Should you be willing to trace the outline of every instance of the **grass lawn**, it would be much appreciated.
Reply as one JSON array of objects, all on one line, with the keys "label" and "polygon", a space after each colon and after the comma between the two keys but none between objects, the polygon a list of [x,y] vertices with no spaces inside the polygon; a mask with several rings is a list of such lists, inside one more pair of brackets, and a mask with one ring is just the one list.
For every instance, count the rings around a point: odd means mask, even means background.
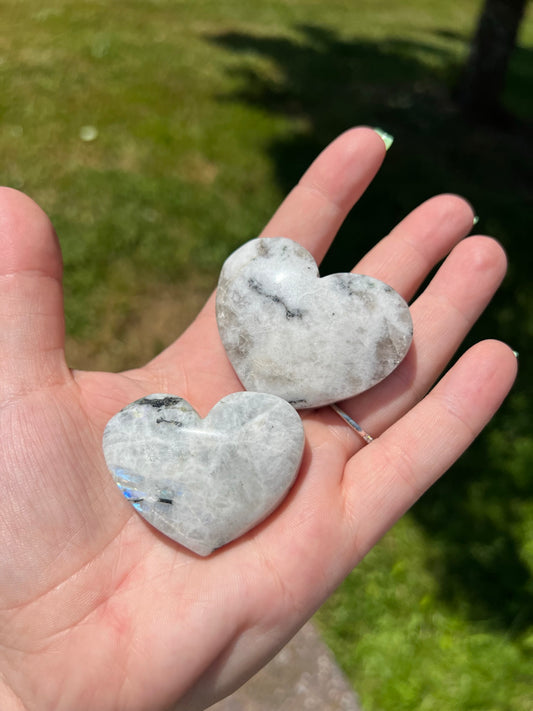
[{"label": "grass lawn", "polygon": [[521,374],[515,390],[494,423],[448,475],[390,532],[317,615],[317,622],[359,694],[365,711],[432,710],[533,711],[533,468],[531,347],[533,331],[531,218],[533,175],[533,16],[527,17],[511,66],[505,102],[526,123],[507,133],[464,123],[450,100],[450,88],[465,57],[480,2],[427,0],[398,3],[391,0],[274,0],[270,1],[100,0],[0,0],[0,182],[25,190],[52,216],[64,250],[69,352],[75,367],[120,368],[139,364],[180,333],[215,283],[224,256],[258,231],[316,153],[344,128],[357,123],[382,126],[397,139],[377,180],[350,216],[325,264],[325,270],[345,270],[411,208],[432,194],[452,190],[470,199],[481,219],[477,230],[500,238],[510,257],[509,277],[470,338],[500,337],[521,353]]}]

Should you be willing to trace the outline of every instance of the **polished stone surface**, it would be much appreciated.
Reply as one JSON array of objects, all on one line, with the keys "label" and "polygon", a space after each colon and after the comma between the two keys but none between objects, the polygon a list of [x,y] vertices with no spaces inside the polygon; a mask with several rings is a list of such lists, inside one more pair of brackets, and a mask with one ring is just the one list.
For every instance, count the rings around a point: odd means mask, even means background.
[{"label": "polished stone surface", "polygon": [[318,407],[354,396],[377,384],[393,371],[406,355],[412,340],[412,322],[407,304],[391,287],[371,277],[349,273],[333,274],[320,279],[314,258],[301,245],[284,238],[259,238],[246,243],[228,258],[222,268],[217,291],[217,319],[220,335],[229,359],[246,390],[271,393],[282,397],[298,408]]},{"label": "polished stone surface", "polygon": [[304,441],[303,427],[298,413],[287,402],[270,394],[238,392],[221,399],[203,420],[183,398],[163,394],[152,394],[128,405],[109,421],[104,431],[103,446],[106,463],[123,494],[146,520],[169,537],[198,554],[203,556],[245,533],[271,513],[286,496],[296,477],[302,457]]}]

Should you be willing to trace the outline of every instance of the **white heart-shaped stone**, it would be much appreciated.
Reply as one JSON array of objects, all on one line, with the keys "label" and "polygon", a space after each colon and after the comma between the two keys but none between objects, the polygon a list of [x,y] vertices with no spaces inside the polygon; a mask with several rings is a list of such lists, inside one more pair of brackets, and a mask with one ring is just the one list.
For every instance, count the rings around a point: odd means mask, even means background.
[{"label": "white heart-shaped stone", "polygon": [[103,436],[103,450],[107,465],[123,494],[149,523],[174,540],[198,554],[204,556],[243,534],[269,515],[281,502],[294,482],[300,465],[304,442],[303,426],[295,409],[282,399],[270,394],[239,392],[227,396],[218,402],[203,420],[185,399],[165,394],[153,394],[129,404],[108,422]]},{"label": "white heart-shaped stone", "polygon": [[248,242],[231,255],[223,265],[218,285],[216,307],[219,332],[229,359],[246,390],[272,393],[287,400],[296,408],[320,407],[354,396],[372,387],[392,372],[406,355],[412,341],[413,329],[408,306],[402,297],[388,285],[371,277],[347,273],[333,274],[320,279],[315,259],[302,246],[286,238],[260,238]]}]

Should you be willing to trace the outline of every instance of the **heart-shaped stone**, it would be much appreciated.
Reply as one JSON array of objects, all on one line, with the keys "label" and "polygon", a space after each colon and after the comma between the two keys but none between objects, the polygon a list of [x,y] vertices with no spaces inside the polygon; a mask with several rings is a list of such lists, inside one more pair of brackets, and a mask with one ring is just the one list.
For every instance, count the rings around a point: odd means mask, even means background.
[{"label": "heart-shaped stone", "polygon": [[413,328],[408,306],[401,296],[389,286],[371,277],[347,273],[333,274],[320,279],[315,259],[302,246],[286,238],[260,238],[248,242],[231,255],[223,265],[218,285],[216,309],[219,332],[229,359],[246,390],[271,393],[284,398],[297,408],[319,407],[359,394],[378,383],[393,371],[406,355],[412,340]]},{"label": "heart-shaped stone", "polygon": [[221,399],[203,420],[185,399],[165,394],[153,394],[129,404],[108,422],[103,437],[104,457],[115,481],[125,496],[148,522],[174,540],[202,556],[242,535],[270,514],[281,502],[294,482],[300,465],[304,442],[303,426],[295,409],[282,399],[270,394],[238,392]]}]

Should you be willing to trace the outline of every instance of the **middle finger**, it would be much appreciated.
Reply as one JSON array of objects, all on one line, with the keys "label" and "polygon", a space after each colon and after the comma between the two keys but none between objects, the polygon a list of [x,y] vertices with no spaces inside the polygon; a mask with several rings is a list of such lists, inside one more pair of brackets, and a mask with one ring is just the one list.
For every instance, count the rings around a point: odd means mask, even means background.
[{"label": "middle finger", "polygon": [[461,197],[450,194],[443,194],[427,200],[408,215],[384,238],[360,260],[353,271],[375,277],[390,285],[407,300],[411,299],[432,268],[446,256],[455,245],[471,231],[473,224],[473,212],[469,203]]}]

